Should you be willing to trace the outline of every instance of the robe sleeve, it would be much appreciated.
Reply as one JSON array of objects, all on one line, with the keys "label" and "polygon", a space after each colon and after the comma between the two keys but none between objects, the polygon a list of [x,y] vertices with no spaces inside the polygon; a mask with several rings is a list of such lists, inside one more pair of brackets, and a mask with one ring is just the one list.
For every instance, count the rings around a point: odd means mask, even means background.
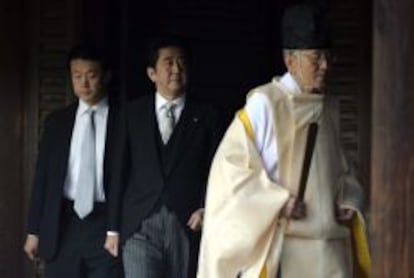
[{"label": "robe sleeve", "polygon": [[362,187],[358,179],[357,179],[355,171],[353,167],[350,167],[345,158],[342,154],[343,165],[344,171],[339,179],[339,192],[337,200],[338,205],[342,206],[346,206],[352,208],[357,211],[362,211],[363,209],[364,194],[363,193]]},{"label": "robe sleeve", "polygon": [[358,213],[355,213],[353,219],[348,223],[351,233],[351,238],[353,249],[354,271],[355,277],[362,278],[367,278],[371,277],[371,263],[370,252],[368,243],[366,227],[364,218],[362,214],[363,195],[362,188],[358,180],[357,180],[355,172],[352,167],[349,167],[344,158],[346,170],[340,179],[340,191],[338,199],[338,205],[352,208]]},{"label": "robe sleeve", "polygon": [[241,272],[248,272],[250,277],[259,277],[266,260],[275,232],[281,209],[289,197],[289,193],[287,189],[269,179],[260,157],[252,141],[252,136],[246,113],[240,112],[235,118],[228,129],[216,153],[211,167],[207,191],[204,225],[199,258],[198,278],[228,278],[235,277]]}]

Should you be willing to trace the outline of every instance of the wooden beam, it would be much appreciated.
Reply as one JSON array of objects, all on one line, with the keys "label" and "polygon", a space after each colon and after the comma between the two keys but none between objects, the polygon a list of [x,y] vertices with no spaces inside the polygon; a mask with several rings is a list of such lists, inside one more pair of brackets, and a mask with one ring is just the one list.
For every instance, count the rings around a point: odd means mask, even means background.
[{"label": "wooden beam", "polygon": [[411,233],[414,229],[414,108],[414,61],[412,47],[414,43],[413,29],[414,25],[414,2],[410,0],[379,0],[374,2],[374,48],[373,81],[373,116],[372,159],[371,212],[371,223],[373,254],[373,277],[379,278],[384,277],[414,277],[414,268],[412,264],[414,257],[414,239]]}]

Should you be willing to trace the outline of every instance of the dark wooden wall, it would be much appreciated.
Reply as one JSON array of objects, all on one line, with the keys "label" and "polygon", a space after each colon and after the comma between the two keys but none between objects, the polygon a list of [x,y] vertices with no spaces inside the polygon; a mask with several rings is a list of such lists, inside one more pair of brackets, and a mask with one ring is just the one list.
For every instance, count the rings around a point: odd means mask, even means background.
[{"label": "dark wooden wall", "polygon": [[24,80],[23,69],[24,54],[21,46],[24,40],[24,29],[22,7],[22,1],[0,1],[0,43],[1,47],[0,56],[0,138],[0,277],[21,277],[22,271],[23,255],[21,251],[22,245],[23,186],[23,174],[22,167],[24,154],[22,149],[24,116],[23,100],[24,96],[23,89]]},{"label": "dark wooden wall", "polygon": [[412,199],[414,195],[414,62],[413,50],[414,40],[414,2],[410,0],[380,0],[374,2],[374,22],[373,105],[372,162],[371,211],[372,219],[371,223],[373,256],[373,277],[384,278],[392,277],[405,278],[414,277],[414,238],[411,234],[414,230],[414,203]]}]

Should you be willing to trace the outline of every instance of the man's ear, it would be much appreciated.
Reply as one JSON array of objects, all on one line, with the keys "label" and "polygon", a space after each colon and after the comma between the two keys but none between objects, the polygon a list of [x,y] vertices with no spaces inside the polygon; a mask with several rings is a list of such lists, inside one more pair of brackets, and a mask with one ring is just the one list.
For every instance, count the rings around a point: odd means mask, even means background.
[{"label": "man's ear", "polygon": [[155,74],[155,69],[151,67],[147,67],[147,75],[149,79],[153,82],[155,82],[155,78],[156,72]]},{"label": "man's ear", "polygon": [[284,62],[286,67],[289,72],[295,72],[296,65],[297,61],[297,58],[296,58],[294,53],[290,51],[289,52],[285,52],[283,55]]}]

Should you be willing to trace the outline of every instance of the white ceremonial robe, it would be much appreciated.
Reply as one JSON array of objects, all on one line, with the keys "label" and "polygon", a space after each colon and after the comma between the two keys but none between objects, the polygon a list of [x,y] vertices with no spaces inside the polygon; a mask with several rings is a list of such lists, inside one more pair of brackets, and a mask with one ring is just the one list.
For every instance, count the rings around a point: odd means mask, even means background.
[{"label": "white ceremonial robe", "polygon": [[[335,213],[338,205],[345,205],[360,212],[362,201],[362,192],[360,186],[345,161],[332,117],[334,111],[332,103],[320,95],[307,94],[293,95],[286,92],[286,88],[276,78],[270,83],[255,89],[249,94],[264,94],[270,100],[277,144],[278,166],[270,178],[252,139],[252,132],[246,113],[239,113],[228,129],[218,149],[212,164],[207,191],[205,214],[199,261],[198,278],[230,278],[239,276],[251,278],[264,277],[275,277],[280,263],[283,278],[348,278],[353,277],[350,229],[336,221]],[[286,220],[281,217],[281,211],[290,194],[296,196],[301,171],[308,127],[311,122],[318,122],[319,128],[304,201],[307,205],[307,218],[300,220]]]}]

